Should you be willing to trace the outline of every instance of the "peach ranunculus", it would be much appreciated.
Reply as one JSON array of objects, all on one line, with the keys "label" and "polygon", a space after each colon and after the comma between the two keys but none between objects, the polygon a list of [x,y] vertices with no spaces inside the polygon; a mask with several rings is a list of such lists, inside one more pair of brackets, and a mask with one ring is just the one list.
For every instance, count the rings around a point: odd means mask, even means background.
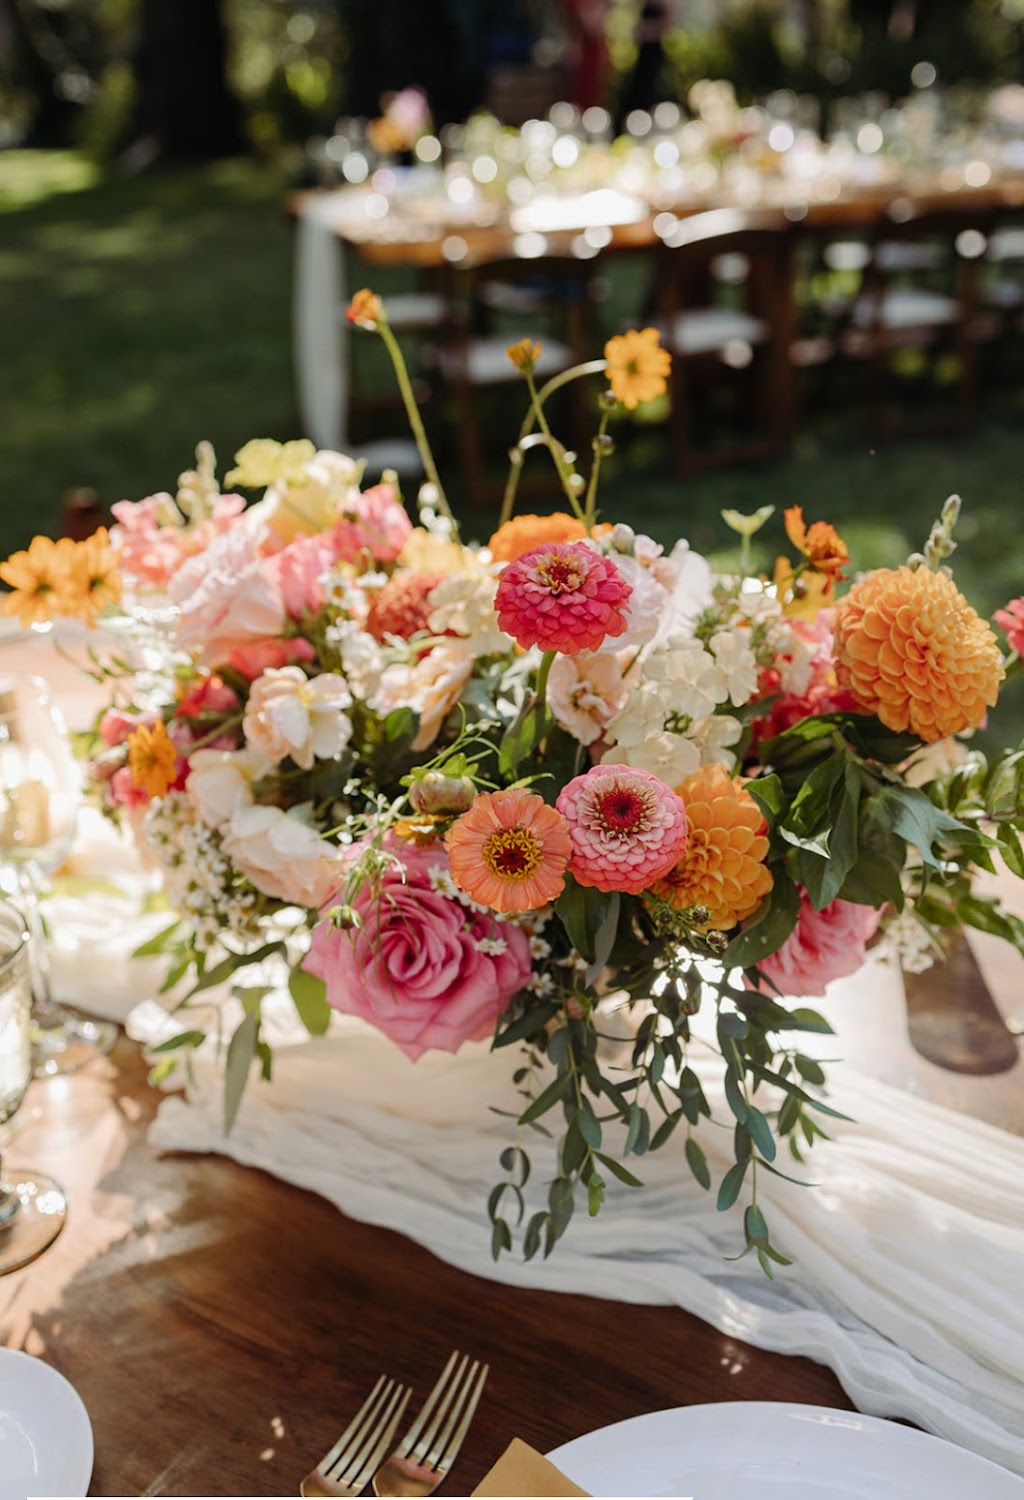
[{"label": "peach ranunculus", "polygon": [[233,651],[255,641],[281,634],[285,623],[285,610],[280,588],[268,573],[260,551],[263,529],[240,522],[234,529],[219,536],[206,551],[185,563],[170,581],[167,593],[180,610],[177,623],[177,643],[183,650],[197,651],[202,662],[213,667],[226,661]]},{"label": "peach ranunculus", "polygon": [[558,724],[587,747],[602,737],[609,722],[625,705],[631,685],[636,681],[637,672],[627,670],[635,659],[635,652],[604,652],[582,651],[573,656],[558,655],[552,664],[547,685],[547,701]]},{"label": "peach ranunculus", "polygon": [[817,912],[802,891],[802,902],[796,925],[782,946],[758,965],[761,974],[771,981],[782,996],[821,996],[830,982],[856,972],[865,961],[867,943],[878,928],[881,913],[872,907],[836,899]]},{"label": "peach ranunculus", "polygon": [[377,711],[385,714],[395,708],[406,706],[413,708],[420,716],[419,730],[411,749],[418,751],[428,748],[436,738],[447,715],[457,702],[472,673],[474,658],[466,643],[455,637],[441,642],[418,661],[394,664],[386,668],[382,674],[371,706]]},{"label": "peach ranunculus", "polygon": [[297,766],[309,771],[315,759],[335,759],[351,737],[352,723],[345,711],[351,706],[352,698],[345,678],[326,672],[309,679],[301,667],[292,665],[267,671],[253,683],[243,721],[243,730],[247,743],[274,766],[290,755]]},{"label": "peach ranunculus", "polygon": [[221,846],[224,853],[257,890],[295,906],[318,910],[331,898],[343,880],[341,850],[323,839],[300,819],[272,806],[254,805],[243,807],[235,813],[222,837]]},{"label": "peach ranunculus", "polygon": [[341,931],[327,919],[314,928],[311,949],[303,968],[325,980],[328,1002],[334,1009],[358,1016],[385,1033],[413,1061],[430,1049],[454,1052],[466,1041],[490,1037],[498,1016],[531,978],[529,939],[515,923],[497,923],[492,913],[470,907],[451,895],[447,856],[441,845],[389,844],[401,863],[389,865],[378,882],[367,882],[352,901],[360,926]]}]

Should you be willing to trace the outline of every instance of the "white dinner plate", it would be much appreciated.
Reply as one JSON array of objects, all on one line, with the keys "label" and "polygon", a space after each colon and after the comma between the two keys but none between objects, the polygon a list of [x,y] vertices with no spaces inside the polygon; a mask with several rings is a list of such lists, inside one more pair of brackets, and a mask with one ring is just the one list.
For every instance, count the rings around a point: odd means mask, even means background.
[{"label": "white dinner plate", "polygon": [[691,1496],[696,1500],[900,1500],[1024,1500],[1024,1481],[1006,1470],[948,1442],[887,1420],[822,1407],[776,1403],[737,1402],[692,1406],[647,1414],[589,1433],[552,1451],[547,1457],[567,1476],[595,1496]]},{"label": "white dinner plate", "polygon": [[0,1500],[24,1500],[28,1496],[86,1496],[93,1462],[93,1441],[90,1420],[78,1393],[63,1376],[44,1361],[15,1350],[0,1348]]}]

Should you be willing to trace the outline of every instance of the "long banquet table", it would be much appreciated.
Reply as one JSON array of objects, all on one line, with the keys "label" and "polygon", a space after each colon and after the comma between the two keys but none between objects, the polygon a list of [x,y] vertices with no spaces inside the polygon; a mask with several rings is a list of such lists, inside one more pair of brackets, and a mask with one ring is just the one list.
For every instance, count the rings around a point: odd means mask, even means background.
[{"label": "long banquet table", "polygon": [[[299,1478],[328,1447],[381,1370],[411,1382],[422,1397],[453,1347],[490,1363],[488,1388],[445,1493],[468,1494],[515,1435],[543,1451],[605,1424],[661,1408],[720,1401],[775,1400],[850,1408],[836,1376],[808,1359],[766,1353],[720,1333],[684,1311],[507,1287],[453,1269],[401,1235],[347,1218],[324,1199],[218,1156],[156,1155],[145,1136],[158,1104],[137,1046],[122,1036],[112,1053],[70,1076],[34,1083],[10,1158],[52,1172],[70,1193],[70,1221],[56,1244],[33,1264],[0,1280],[0,1342],[51,1362],[74,1384],[90,1413],[96,1445],[91,1495],[295,1495]],[[870,1058],[877,1074],[917,1094],[1024,1134],[1024,1065],[991,1077],[940,1070],[916,1054],[904,1033],[868,1037],[852,1017],[843,1052]],[[984,940],[978,949],[996,1000],[1009,1012],[1019,999],[1024,960]],[[28,641],[0,647],[0,667],[40,671],[72,693],[72,678],[46,642]],[[71,696],[71,717],[84,700]]]}]

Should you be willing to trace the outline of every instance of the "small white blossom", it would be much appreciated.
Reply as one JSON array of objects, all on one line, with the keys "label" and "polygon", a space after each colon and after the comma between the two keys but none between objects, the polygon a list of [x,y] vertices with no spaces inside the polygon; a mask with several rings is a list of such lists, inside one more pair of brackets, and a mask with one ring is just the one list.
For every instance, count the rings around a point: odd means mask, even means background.
[{"label": "small white blossom", "polygon": [[756,694],[758,678],[757,663],[753,652],[750,648],[749,632],[733,631],[718,631],[711,638],[709,644],[717,665],[725,675],[729,697],[734,706],[742,706]]}]

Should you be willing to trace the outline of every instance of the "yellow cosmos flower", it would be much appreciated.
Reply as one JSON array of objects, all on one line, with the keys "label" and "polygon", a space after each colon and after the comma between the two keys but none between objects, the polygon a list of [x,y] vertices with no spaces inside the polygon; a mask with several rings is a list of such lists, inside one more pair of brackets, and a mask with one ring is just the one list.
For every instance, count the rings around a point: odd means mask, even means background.
[{"label": "yellow cosmos flower", "polygon": [[606,372],[613,396],[631,411],[640,403],[650,401],[665,394],[672,360],[668,352],[660,346],[660,334],[654,327],[641,330],[632,330],[609,340],[605,346]]},{"label": "yellow cosmos flower", "polygon": [[65,537],[56,542],[43,536],[35,536],[26,550],[16,552],[0,565],[0,578],[12,591],[2,601],[3,614],[17,617],[24,628],[50,621],[55,615],[68,612],[70,597],[69,564],[76,545]]},{"label": "yellow cosmos flower", "polygon": [[235,454],[236,467],[225,476],[225,484],[229,486],[241,485],[250,488],[258,488],[277,483],[289,484],[306,482],[305,467],[316,451],[314,444],[308,439],[294,440],[283,444],[272,439],[252,439]]},{"label": "yellow cosmos flower", "polygon": [[532,371],[540,355],[542,347],[541,342],[536,342],[525,336],[508,347],[506,351],[507,356],[513,365],[522,372]]},{"label": "yellow cosmos flower", "polygon": [[134,730],[127,740],[128,762],[134,786],[152,798],[164,796],[176,778],[177,768],[177,751],[162,721],[158,720],[151,726],[141,725]]},{"label": "yellow cosmos flower", "polygon": [[102,526],[91,536],[74,545],[68,563],[68,598],[65,612],[86,620],[91,626],[105,607],[118,603],[123,595],[117,554],[109,539],[109,532]]}]

